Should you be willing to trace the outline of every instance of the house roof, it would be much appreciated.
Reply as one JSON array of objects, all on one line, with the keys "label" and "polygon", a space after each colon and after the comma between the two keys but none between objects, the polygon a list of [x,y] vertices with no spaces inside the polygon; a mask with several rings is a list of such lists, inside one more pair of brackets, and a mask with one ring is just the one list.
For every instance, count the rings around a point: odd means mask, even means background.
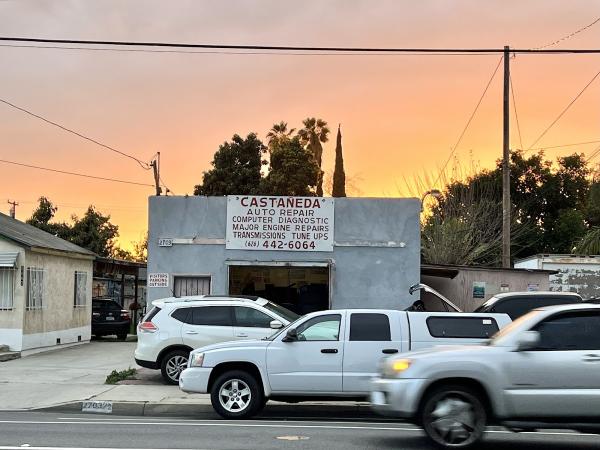
[{"label": "house roof", "polygon": [[70,253],[80,254],[95,257],[96,254],[86,249],[69,242],[18,220],[14,219],[7,215],[0,213],[0,236],[4,237],[21,245],[30,249],[38,248]]}]

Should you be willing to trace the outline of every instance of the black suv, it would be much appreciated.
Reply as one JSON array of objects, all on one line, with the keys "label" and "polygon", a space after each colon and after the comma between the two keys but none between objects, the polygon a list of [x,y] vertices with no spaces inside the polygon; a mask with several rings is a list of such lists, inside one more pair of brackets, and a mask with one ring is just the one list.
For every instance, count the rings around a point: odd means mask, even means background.
[{"label": "black suv", "polygon": [[533,291],[531,292],[513,292],[497,294],[489,299],[474,311],[476,313],[505,313],[509,315],[513,321],[517,318],[536,308],[547,306],[580,303],[584,302],[579,294],[571,292],[551,292]]},{"label": "black suv", "polygon": [[92,312],[91,333],[99,338],[105,335],[116,335],[118,339],[125,340],[130,329],[131,320],[128,311],[122,308],[120,304],[111,299],[92,299]]}]

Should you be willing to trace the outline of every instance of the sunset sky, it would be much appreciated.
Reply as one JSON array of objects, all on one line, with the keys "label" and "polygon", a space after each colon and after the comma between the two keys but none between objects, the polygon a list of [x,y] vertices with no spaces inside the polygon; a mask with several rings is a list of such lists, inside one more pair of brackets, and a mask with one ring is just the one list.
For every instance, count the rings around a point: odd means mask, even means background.
[{"label": "sunset sky", "polygon": [[[316,116],[328,121],[333,131],[341,122],[346,173],[357,180],[362,196],[407,196],[406,180],[436,178],[498,62],[499,56],[428,56],[410,55],[360,56],[140,53],[0,47],[0,97],[146,161],[159,150],[162,154],[162,178],[176,195],[191,194],[219,145],[236,133],[257,132],[263,139],[273,123],[282,120],[297,128],[306,116]],[[600,0],[444,0],[396,1],[320,0],[304,1],[101,0],[0,0],[0,36],[238,44],[387,47],[539,47],[562,37],[600,18]],[[0,211],[8,213],[7,199],[18,201],[17,218],[27,220],[41,194],[59,206],[57,217],[64,221],[72,214],[81,215],[91,203],[119,225],[122,246],[141,238],[147,227],[147,199],[153,188],[84,179],[0,163]],[[133,162],[0,103],[0,159],[151,184],[153,176]],[[518,55],[510,62],[523,143],[526,149],[600,69],[600,55]],[[455,154],[462,166],[491,167],[502,152],[502,74],[500,70]],[[536,147],[600,140],[600,77],[539,143]],[[600,48],[600,23],[551,48]],[[589,154],[600,144],[546,150],[549,159],[577,150]],[[334,160],[335,135],[324,151],[324,170],[330,170]],[[513,116],[512,147],[521,147]]]}]

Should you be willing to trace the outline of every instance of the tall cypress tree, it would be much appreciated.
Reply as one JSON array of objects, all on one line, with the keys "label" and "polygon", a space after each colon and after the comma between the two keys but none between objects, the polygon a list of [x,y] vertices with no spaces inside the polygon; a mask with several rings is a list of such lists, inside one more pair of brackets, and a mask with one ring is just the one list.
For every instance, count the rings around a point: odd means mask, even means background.
[{"label": "tall cypress tree", "polygon": [[345,186],[345,175],[343,161],[342,145],[341,140],[342,139],[341,134],[340,126],[338,126],[337,140],[335,154],[336,154],[335,165],[333,176],[333,180],[332,197],[346,197]]}]

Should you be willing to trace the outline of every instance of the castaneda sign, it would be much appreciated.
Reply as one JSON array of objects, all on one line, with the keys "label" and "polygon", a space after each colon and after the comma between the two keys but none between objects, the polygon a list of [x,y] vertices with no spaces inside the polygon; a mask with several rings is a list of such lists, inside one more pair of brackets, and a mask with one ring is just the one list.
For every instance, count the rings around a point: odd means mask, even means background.
[{"label": "castaneda sign", "polygon": [[334,233],[334,202],[333,198],[309,197],[244,196],[233,195],[227,197],[227,216],[226,249],[297,251],[333,251]]}]

